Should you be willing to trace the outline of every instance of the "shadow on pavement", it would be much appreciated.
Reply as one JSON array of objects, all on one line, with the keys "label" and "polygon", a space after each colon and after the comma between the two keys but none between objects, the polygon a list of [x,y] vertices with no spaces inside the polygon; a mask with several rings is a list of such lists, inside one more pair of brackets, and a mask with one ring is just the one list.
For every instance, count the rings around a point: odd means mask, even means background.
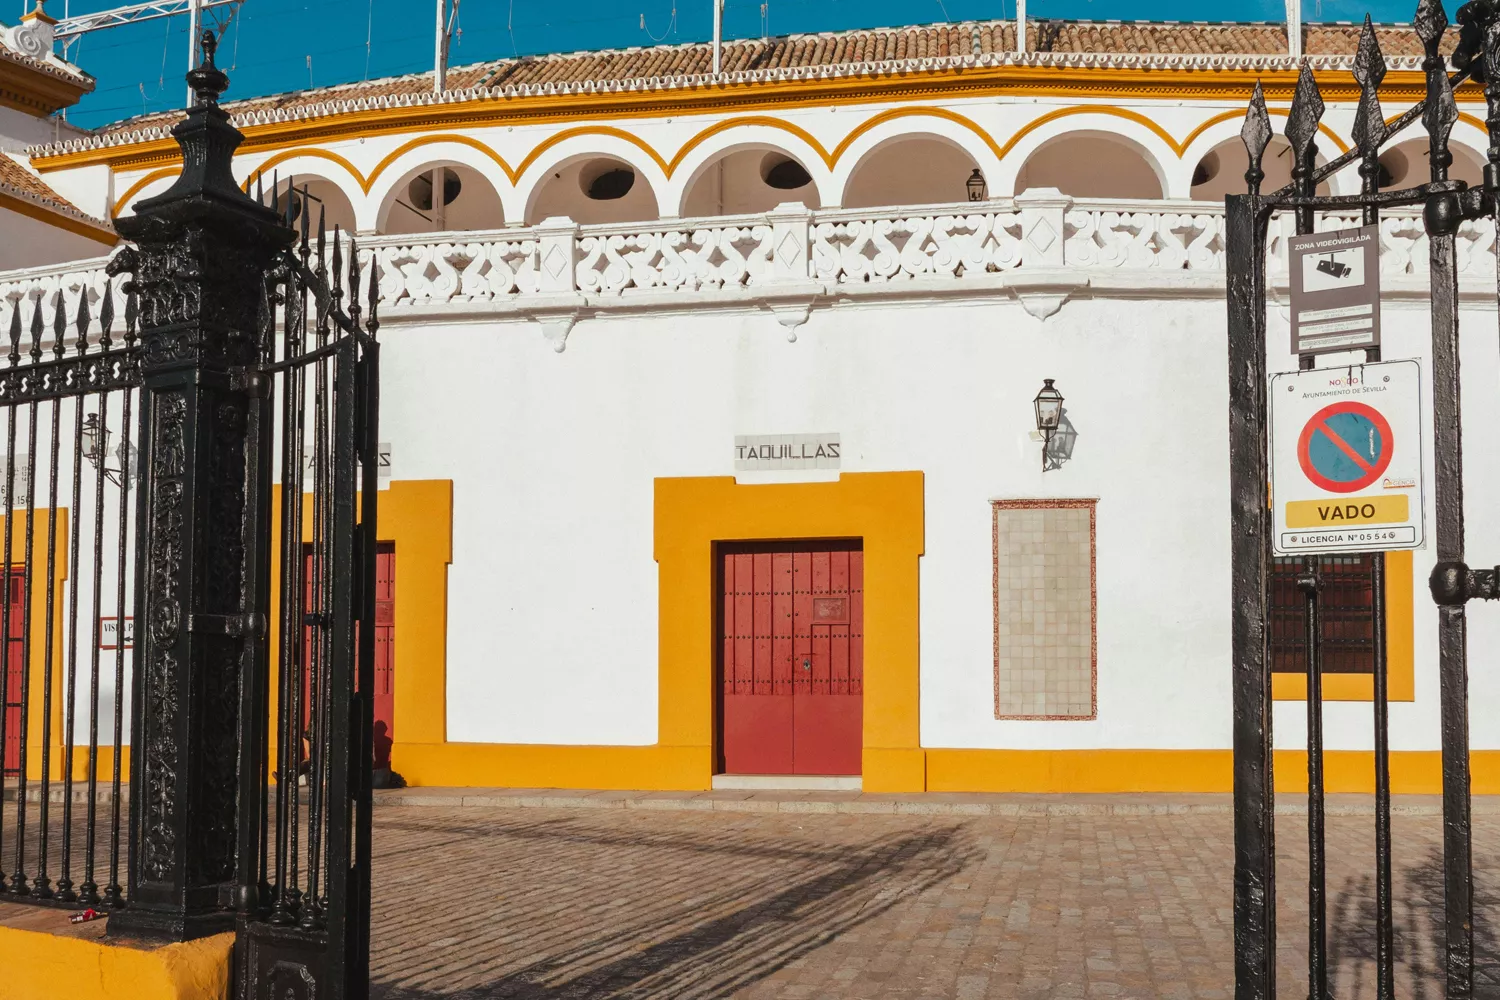
[{"label": "shadow on pavement", "polygon": [[[1441,1000],[1444,994],[1445,943],[1443,858],[1441,848],[1433,845],[1419,863],[1397,868],[1394,873],[1393,937],[1398,995],[1412,1000]],[[1330,911],[1330,987],[1336,996],[1376,996],[1376,907],[1374,871],[1347,881],[1332,897]],[[1488,858],[1474,857],[1474,997],[1478,1000],[1500,1000],[1500,941],[1494,921],[1500,914],[1500,858]]]},{"label": "shadow on pavement", "polygon": [[[602,920],[578,911],[568,932],[547,936],[544,954],[514,956],[521,960],[489,981],[436,985],[440,969],[404,966],[397,980],[372,983],[372,1000],[559,1000],[569,998],[713,998],[729,996],[890,909],[896,903],[942,884],[982,856],[956,825],[901,837],[868,847],[832,850],[786,844],[773,853],[788,862],[800,862],[801,871],[773,870],[754,880],[726,876],[722,886],[704,885],[702,895],[691,901],[694,912],[718,915],[659,940],[651,929],[684,925],[681,900],[633,899],[629,920]],[[670,837],[671,844],[643,842],[663,839],[634,833],[618,838],[628,847],[742,854],[734,842],[704,837]],[[506,836],[611,842],[614,836],[553,824],[506,829]],[[744,844],[765,863],[765,851]],[[461,835],[461,827],[443,832]]]}]

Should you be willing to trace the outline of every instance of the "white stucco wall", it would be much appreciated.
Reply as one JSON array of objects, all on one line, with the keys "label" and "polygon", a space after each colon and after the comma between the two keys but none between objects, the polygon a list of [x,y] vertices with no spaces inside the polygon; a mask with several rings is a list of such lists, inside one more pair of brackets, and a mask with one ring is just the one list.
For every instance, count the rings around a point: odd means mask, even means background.
[{"label": "white stucco wall", "polygon": [[4,207],[0,207],[0,250],[0,270],[27,268],[94,257],[107,252],[109,248],[98,242]]},{"label": "white stucco wall", "polygon": [[[921,726],[926,746],[1053,748],[1224,748],[1230,742],[1229,527],[1224,309],[1220,298],[1076,299],[1043,321],[1006,297],[818,309],[791,344],[768,313],[618,315],[579,322],[561,355],[551,352],[529,323],[387,324],[381,435],[396,444],[397,477],[455,480],[454,561],[449,575],[448,738],[460,741],[647,744],[656,740],[657,582],[652,552],[652,489],[656,476],[731,475],[734,434],[838,431],[845,442],[844,471],[922,470],[926,476],[926,552],[921,565]],[[1098,497],[1098,718],[1093,721],[1024,722],[994,720],[990,499],[1002,497]],[[1392,705],[1392,747],[1425,750],[1438,746],[1434,613],[1424,586],[1433,555],[1417,553],[1415,578],[1417,702]],[[1056,378],[1078,433],[1073,459],[1056,472],[1040,473],[1031,402],[1044,377]],[[1493,389],[1500,370],[1491,336],[1468,339],[1471,428],[1500,419]],[[1417,304],[1388,307],[1386,357],[1426,357],[1426,313]],[[1369,704],[1328,704],[1328,746],[1360,749],[1371,744]],[[1469,494],[1477,505],[1500,469],[1485,449],[1472,449]],[[1299,701],[1276,708],[1277,744],[1298,746],[1303,708]],[[1474,656],[1471,700],[1477,707],[1500,698],[1500,681]],[[1500,532],[1475,513],[1470,545],[1477,561],[1500,549]],[[1500,723],[1476,711],[1474,747],[1500,746]],[[1471,650],[1500,638],[1500,625],[1477,611]],[[1493,313],[1465,316],[1468,329],[1491,330]],[[1271,340],[1284,345],[1286,321],[1273,310]],[[1279,349],[1272,370],[1296,367]]]}]

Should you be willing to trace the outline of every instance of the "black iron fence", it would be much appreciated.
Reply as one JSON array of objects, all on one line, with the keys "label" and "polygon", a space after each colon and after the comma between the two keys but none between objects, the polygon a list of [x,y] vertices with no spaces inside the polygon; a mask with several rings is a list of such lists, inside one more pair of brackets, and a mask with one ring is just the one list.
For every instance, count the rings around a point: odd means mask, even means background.
[{"label": "black iron fence", "polygon": [[213,64],[213,35],[204,36],[204,63],[188,75],[198,99],[175,133],[186,165],[175,186],[117,223],[131,243],[114,256],[103,289],[45,291],[10,304],[9,354],[0,364],[0,546],[0,628],[4,796],[0,803],[0,899],[108,909],[110,934],[182,940],[232,928],[237,933],[235,990],[240,998],[359,998],[367,993],[378,412],[377,274],[343,233],[324,234],[310,192],[252,197],[234,184],[229,164],[241,137],[216,103],[228,80]]},{"label": "black iron fence", "polygon": [[[1473,913],[1465,605],[1470,598],[1500,596],[1500,572],[1471,570],[1464,562],[1463,492],[1455,234],[1465,220],[1500,216],[1500,7],[1485,0],[1465,4],[1459,11],[1459,40],[1450,65],[1440,52],[1450,25],[1440,0],[1420,0],[1413,25],[1424,52],[1426,99],[1387,122],[1378,97],[1387,66],[1367,17],[1352,69],[1360,94],[1353,130],[1354,148],[1318,167],[1315,141],[1324,105],[1317,80],[1303,62],[1284,128],[1295,159],[1290,186],[1263,195],[1261,162],[1273,134],[1262,88],[1258,83],[1241,133],[1249,155],[1248,193],[1226,198],[1232,519],[1232,623],[1234,683],[1236,996],[1241,1000],[1269,1000],[1276,996],[1277,899],[1272,738],[1272,669],[1285,668],[1295,620],[1300,619],[1307,684],[1308,831],[1309,847],[1307,995],[1314,1000],[1329,998],[1324,832],[1322,679],[1332,657],[1348,657],[1340,643],[1359,637],[1329,633],[1323,620],[1348,611],[1342,568],[1309,557],[1291,580],[1273,565],[1267,497],[1266,251],[1269,221],[1275,212],[1292,212],[1299,235],[1312,232],[1316,209],[1358,210],[1364,225],[1374,225],[1384,207],[1421,204],[1429,240],[1434,417],[1436,566],[1430,582],[1438,617],[1443,772],[1445,996],[1450,1000],[1474,996]],[[1383,630],[1375,628],[1367,650],[1373,690],[1376,990],[1382,1000],[1394,997],[1395,944],[1393,935],[1387,661]],[[1459,117],[1453,90],[1470,79],[1484,85],[1490,142],[1483,186],[1474,189],[1449,178],[1449,135]],[[1428,135],[1430,181],[1407,189],[1380,190],[1382,144],[1420,119]],[[1359,195],[1318,196],[1318,183],[1356,162],[1363,184]],[[1384,556],[1368,553],[1370,620],[1384,621]],[[1315,367],[1311,355],[1301,358],[1302,368]],[[1366,359],[1380,361],[1378,347]]]},{"label": "black iron fence", "polygon": [[134,423],[141,380],[135,297],[125,296],[124,316],[115,316],[115,293],[58,289],[11,302],[7,354],[0,376],[0,429],[5,447],[0,474],[0,552],[0,635],[4,641],[4,708],[0,715],[5,794],[0,804],[0,898],[73,906],[121,907],[123,900],[122,808],[126,795],[130,685],[133,671],[134,526],[132,490],[137,451]]}]

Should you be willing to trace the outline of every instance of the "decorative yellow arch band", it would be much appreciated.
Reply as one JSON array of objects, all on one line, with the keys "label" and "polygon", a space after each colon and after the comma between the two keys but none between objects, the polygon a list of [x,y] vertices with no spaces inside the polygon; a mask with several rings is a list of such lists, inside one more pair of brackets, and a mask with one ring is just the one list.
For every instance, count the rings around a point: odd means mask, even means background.
[{"label": "decorative yellow arch band", "polygon": [[[1178,150],[1179,158],[1207,130],[1222,122],[1244,117],[1244,111],[1234,110],[1220,113],[1212,117],[1195,128],[1185,139]],[[1347,152],[1350,148],[1347,142],[1334,132],[1325,123],[1319,123],[1318,129],[1320,133],[1328,137],[1338,149],[1340,154]],[[1271,108],[1267,112],[1273,116],[1287,117],[1289,113],[1287,109]]]},{"label": "decorative yellow arch band", "polygon": [[[514,168],[488,145],[473,137],[454,133],[440,133],[416,137],[384,156],[366,177],[347,158],[324,149],[301,147],[279,151],[257,167],[244,184],[246,191],[256,178],[280,163],[302,156],[324,159],[339,165],[368,195],[377,179],[398,159],[415,149],[449,142],[475,149],[494,162],[514,187],[550,148],[579,136],[598,135],[619,139],[641,149],[670,179],[692,151],[716,135],[742,127],[764,127],[786,132],[809,146],[831,170],[859,138],[888,121],[911,117],[928,117],[952,122],[972,133],[1002,160],[1028,135],[1050,122],[1077,115],[1102,115],[1120,118],[1141,125],[1162,140],[1180,158],[1209,127],[1244,115],[1238,109],[1217,114],[1193,129],[1182,142],[1177,140],[1160,125],[1139,112],[1105,105],[1083,105],[1054,109],[1026,123],[1001,144],[981,126],[965,116],[941,107],[912,107],[888,109],[857,125],[830,152],[815,136],[795,124],[766,116],[742,116],[714,123],[690,137],[669,160],[633,132],[611,126],[582,126],[566,129],[543,140]],[[117,214],[142,189],[157,180],[180,173],[177,168],[163,168],[139,178],[115,204],[111,214]],[[1343,154],[1350,148],[1347,142],[1323,123],[1318,128]],[[1483,130],[1483,122],[1468,113],[1460,113],[1460,120]],[[1286,109],[1269,109],[1271,115],[1287,116]]]}]

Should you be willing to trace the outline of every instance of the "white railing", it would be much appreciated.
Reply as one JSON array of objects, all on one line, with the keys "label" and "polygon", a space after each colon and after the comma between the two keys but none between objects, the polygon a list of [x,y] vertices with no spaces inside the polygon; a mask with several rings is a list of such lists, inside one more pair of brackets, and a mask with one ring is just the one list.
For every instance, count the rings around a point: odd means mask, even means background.
[{"label": "white railing", "polygon": [[[1073,199],[1045,188],[979,204],[917,206],[893,210],[810,210],[791,204],[761,215],[581,227],[566,219],[550,219],[538,226],[481,232],[376,237],[359,242],[361,259],[378,264],[381,307],[395,310],[478,302],[531,311],[582,299],[599,305],[645,293],[726,293],[738,289],[801,289],[925,282],[935,287],[1025,269],[1090,273],[1107,270],[1146,274],[1223,272],[1225,255],[1222,206],[1210,202]],[[105,275],[105,257],[64,265],[0,273],[0,355],[16,322],[28,347],[35,322],[50,334],[61,294],[68,328],[73,331],[79,292],[87,288],[96,331],[100,297],[112,289],[117,317],[123,313],[120,282]],[[1427,269],[1427,241],[1419,214],[1387,216],[1381,223],[1381,271],[1390,276],[1423,275]],[[1458,233],[1459,275],[1494,278],[1497,244],[1492,220],[1464,223]],[[1269,251],[1272,281],[1285,274],[1286,238],[1292,233],[1290,217],[1273,220]],[[1316,222],[1319,231],[1355,226],[1355,216],[1327,213]]]}]

